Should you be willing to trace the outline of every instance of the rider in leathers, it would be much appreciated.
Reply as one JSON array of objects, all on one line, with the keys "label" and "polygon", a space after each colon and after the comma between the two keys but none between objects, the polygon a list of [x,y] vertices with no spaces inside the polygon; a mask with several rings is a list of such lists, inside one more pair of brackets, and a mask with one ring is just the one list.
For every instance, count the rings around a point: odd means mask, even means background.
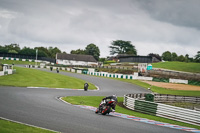
[{"label": "rider in leathers", "polygon": [[103,102],[104,104],[107,99],[116,101],[114,105],[112,107],[112,111],[115,112],[115,108],[117,101],[118,103],[117,96],[115,95],[111,95],[113,96],[110,96],[103,98],[97,111],[96,112],[97,114],[99,110],[101,110]]}]

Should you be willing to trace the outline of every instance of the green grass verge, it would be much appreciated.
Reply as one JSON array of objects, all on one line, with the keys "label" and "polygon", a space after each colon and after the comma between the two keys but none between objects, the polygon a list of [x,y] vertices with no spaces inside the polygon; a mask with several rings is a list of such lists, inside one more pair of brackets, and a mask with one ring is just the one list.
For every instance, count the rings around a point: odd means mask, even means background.
[{"label": "green grass verge", "polygon": [[[35,65],[36,63],[35,62],[23,61],[9,60],[4,60],[0,59],[0,62],[3,64],[14,64],[12,63],[16,64],[29,65],[27,64]],[[37,63],[38,65],[41,63]]]},{"label": "green grass verge", "polygon": [[12,122],[5,120],[0,119],[0,133],[26,133],[24,132],[29,133],[56,133],[52,131],[51,131],[38,128],[25,125],[13,122]]},{"label": "green grass verge", "polygon": [[[193,91],[177,90],[168,89],[164,88],[155,86],[151,86],[151,91],[156,92],[154,93],[165,94],[177,95],[186,96],[200,96],[200,91]],[[146,88],[146,89],[150,87],[150,85],[141,81],[137,80],[125,79],[116,79],[124,82],[132,83],[131,84],[137,85],[141,87]]]},{"label": "green grass verge", "polygon": [[160,62],[158,63],[152,63],[153,68],[161,68],[173,70],[188,72],[196,73],[200,73],[200,63],[194,63],[178,62]]},{"label": "green grass verge", "polygon": [[[200,126],[197,126],[185,123],[172,120],[160,117],[148,115],[149,114],[144,114],[130,110],[126,108],[122,107],[123,97],[118,97],[118,105],[116,107],[116,112],[117,112],[138,117],[145,118],[152,120],[168,123],[182,126],[190,127],[198,129],[200,129]],[[85,105],[89,106],[98,107],[100,102],[101,102],[102,98],[106,97],[104,96],[105,97],[101,96],[70,96],[68,97],[63,97],[62,99],[70,103],[78,105]]]},{"label": "green grass verge", "polygon": [[[59,88],[65,88],[78,89],[82,89],[84,88],[84,84],[86,81],[79,79],[63,75],[55,73],[46,72],[34,69],[27,68],[15,67],[16,71],[16,74],[3,76],[0,77],[0,85],[7,86],[11,86],[28,87],[26,86],[40,87]],[[89,83],[89,88],[87,89],[96,89],[96,88],[93,84]]]}]

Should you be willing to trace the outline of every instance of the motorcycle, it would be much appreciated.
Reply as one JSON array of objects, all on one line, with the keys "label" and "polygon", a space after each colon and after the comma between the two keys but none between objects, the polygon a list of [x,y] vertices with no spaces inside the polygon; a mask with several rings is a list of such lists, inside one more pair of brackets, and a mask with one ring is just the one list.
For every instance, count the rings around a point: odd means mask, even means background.
[{"label": "motorcycle", "polygon": [[95,113],[101,113],[103,115],[110,114],[108,113],[112,112],[112,108],[116,103],[116,101],[112,99],[110,100],[103,100],[100,104],[98,108],[96,109]]}]

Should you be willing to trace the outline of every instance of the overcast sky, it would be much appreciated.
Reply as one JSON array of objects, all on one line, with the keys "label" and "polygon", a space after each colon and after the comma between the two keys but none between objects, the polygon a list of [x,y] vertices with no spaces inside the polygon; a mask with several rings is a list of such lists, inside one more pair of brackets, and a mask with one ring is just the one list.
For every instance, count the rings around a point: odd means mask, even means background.
[{"label": "overcast sky", "polygon": [[183,55],[187,54],[191,57],[195,56],[200,49],[200,0],[0,0],[0,45],[15,43],[19,44],[21,48],[25,46],[33,48],[39,46],[47,47],[51,46],[56,47],[68,53],[72,50],[80,49],[84,49],[88,44],[93,43],[99,46],[101,57],[105,57],[110,55],[110,49],[108,48],[113,40],[118,40],[131,41],[136,48],[139,55],[146,55],[150,53],[156,53],[161,54],[166,51],[176,52],[178,55],[183,54]]}]

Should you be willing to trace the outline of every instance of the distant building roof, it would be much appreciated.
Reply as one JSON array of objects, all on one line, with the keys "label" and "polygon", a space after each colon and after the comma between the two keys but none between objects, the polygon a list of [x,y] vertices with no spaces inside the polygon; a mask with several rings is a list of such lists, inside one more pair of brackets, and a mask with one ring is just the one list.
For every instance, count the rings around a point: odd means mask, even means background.
[{"label": "distant building roof", "polygon": [[97,62],[95,58],[91,55],[86,55],[76,54],[72,54],[58,53],[57,55],[57,59],[66,60],[82,61],[89,62]]},{"label": "distant building roof", "polygon": [[119,62],[130,62],[145,63],[152,63],[152,57],[150,56],[141,56],[127,55],[120,55],[119,57],[118,55]]},{"label": "distant building roof", "polygon": [[131,54],[119,54],[115,57],[117,58],[126,57],[132,57],[137,55]]}]

